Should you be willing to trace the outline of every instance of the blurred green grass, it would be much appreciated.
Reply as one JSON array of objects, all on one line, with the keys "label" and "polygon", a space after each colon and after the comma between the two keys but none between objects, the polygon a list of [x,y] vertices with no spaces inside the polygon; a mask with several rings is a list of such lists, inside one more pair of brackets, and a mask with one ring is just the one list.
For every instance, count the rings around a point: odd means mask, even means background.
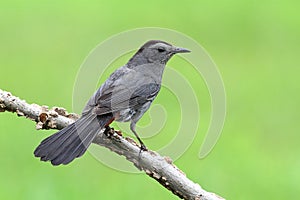
[{"label": "blurred green grass", "polygon": [[[123,3],[119,1],[32,1],[11,1],[1,2],[0,13],[0,65],[1,69],[0,88],[9,91],[31,102],[52,106],[57,105],[72,109],[72,90],[77,71],[87,54],[100,42],[112,35],[125,30],[138,27],[157,26],[178,30],[192,37],[205,47],[217,64],[224,80],[227,94],[227,114],[225,126],[220,139],[212,152],[203,160],[198,159],[198,151],[203,140],[205,127],[202,127],[192,145],[176,163],[193,180],[199,183],[205,188],[229,199],[297,199],[300,182],[299,139],[299,106],[300,26],[299,1],[203,1],[189,0],[180,2],[155,0],[150,2],[130,1]],[[88,154],[68,166],[53,167],[34,158],[32,152],[41,139],[55,131],[35,131],[33,122],[19,118],[9,113],[0,113],[0,154],[1,158],[0,173],[0,199],[131,199],[135,198],[152,199],[177,199],[173,195],[146,176],[121,173],[99,164],[93,157]],[[207,108],[203,107],[204,121],[209,115],[209,104],[206,96],[203,100]],[[163,104],[169,103],[168,95],[162,91],[158,100]],[[171,136],[164,138],[162,133],[159,137],[164,143]],[[172,63],[181,63],[175,59]],[[149,146],[156,146],[149,141]]]}]

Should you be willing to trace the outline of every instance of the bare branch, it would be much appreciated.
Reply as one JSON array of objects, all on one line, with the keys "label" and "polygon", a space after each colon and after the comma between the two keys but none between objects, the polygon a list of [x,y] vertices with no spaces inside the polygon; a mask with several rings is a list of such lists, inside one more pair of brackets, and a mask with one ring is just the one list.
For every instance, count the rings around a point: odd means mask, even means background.
[{"label": "bare branch", "polygon": [[[182,199],[204,200],[219,200],[223,198],[202,189],[199,184],[195,183],[188,179],[184,173],[175,166],[170,158],[161,156],[157,153],[150,150],[140,153],[140,149],[133,139],[129,138],[125,138],[114,132],[113,133],[110,138],[103,134],[98,135],[93,142],[96,144],[103,146],[120,155],[125,157],[129,161],[133,163],[139,170],[143,170],[147,175],[153,178],[166,188]],[[61,129],[74,122],[79,116],[76,114],[69,114],[64,108],[54,107],[50,109],[46,106],[40,106],[36,104],[29,104],[8,92],[2,91],[0,88],[0,112],[8,111],[11,112],[16,112],[18,116],[24,116],[36,122],[36,129]]]}]

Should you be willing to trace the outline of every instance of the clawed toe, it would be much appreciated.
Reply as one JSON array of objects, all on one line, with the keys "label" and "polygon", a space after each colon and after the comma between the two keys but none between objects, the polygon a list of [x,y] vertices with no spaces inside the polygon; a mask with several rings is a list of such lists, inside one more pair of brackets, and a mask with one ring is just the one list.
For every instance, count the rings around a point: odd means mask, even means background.
[{"label": "clawed toe", "polygon": [[148,151],[147,147],[142,143],[140,149],[142,151]]}]

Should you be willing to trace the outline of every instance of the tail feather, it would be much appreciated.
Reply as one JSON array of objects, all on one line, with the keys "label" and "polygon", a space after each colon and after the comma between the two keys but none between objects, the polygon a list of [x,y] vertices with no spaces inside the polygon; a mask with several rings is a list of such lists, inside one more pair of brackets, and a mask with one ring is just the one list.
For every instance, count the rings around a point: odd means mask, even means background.
[{"label": "tail feather", "polygon": [[[77,137],[76,134],[68,134],[68,132],[71,133],[76,132],[75,126],[72,124],[70,125],[58,132],[53,135],[50,136],[42,141],[38,148],[36,148],[35,153],[34,151],[35,156],[40,157],[44,161],[50,160],[55,158],[60,152],[64,150],[64,149],[59,147],[66,141],[71,142]],[[66,142],[63,146],[67,146]]]},{"label": "tail feather", "polygon": [[[67,164],[71,162],[74,158],[79,157],[82,155],[90,145],[95,136],[95,132],[91,130],[85,134],[84,137],[85,138],[81,138],[73,143],[67,146],[68,151],[64,151],[50,162],[55,165],[62,163],[60,164]],[[97,130],[100,131],[100,130],[101,129]],[[81,155],[80,154],[81,152]]]},{"label": "tail feather", "polygon": [[56,133],[43,140],[39,146],[35,149],[34,154],[37,158],[39,156],[42,161],[51,161],[52,165],[68,164],[77,157],[81,157],[90,145],[95,137],[100,131],[104,126],[112,120],[112,114],[109,114],[100,116],[89,114],[82,117],[72,124],[68,126]]},{"label": "tail feather", "polygon": [[[97,129],[101,130],[97,121],[96,116],[92,115],[89,115],[84,118],[80,118],[79,120],[62,130],[55,134],[60,134],[56,136],[51,136],[45,139],[46,141],[45,143],[43,140],[40,146],[44,149],[47,149],[48,153],[47,155],[43,157],[43,160],[53,160],[59,156],[59,157],[63,157],[62,153],[70,153],[71,149],[70,145],[79,145],[82,139],[86,133],[86,131],[90,131],[96,135],[97,133]],[[95,131],[93,127],[97,128],[96,129]],[[75,132],[75,134],[71,134],[71,133]],[[69,134],[65,132],[69,132],[70,134]],[[80,134],[78,134],[82,132],[84,133]],[[74,142],[77,141],[77,143]]]},{"label": "tail feather", "polygon": [[53,160],[50,162],[55,165],[58,163],[67,164],[71,162],[74,158],[79,157],[85,152],[87,148],[91,143],[94,137],[93,133],[90,133],[84,140],[80,141],[78,141],[73,145],[72,146],[69,152],[72,152],[70,153],[64,153],[60,155],[62,156],[57,157]]}]

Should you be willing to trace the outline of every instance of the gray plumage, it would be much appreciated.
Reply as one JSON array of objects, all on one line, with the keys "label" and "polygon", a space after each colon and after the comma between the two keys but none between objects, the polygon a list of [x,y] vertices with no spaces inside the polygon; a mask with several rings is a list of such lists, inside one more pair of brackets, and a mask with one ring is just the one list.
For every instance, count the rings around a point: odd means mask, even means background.
[{"label": "gray plumage", "polygon": [[130,128],[141,144],[141,150],[148,150],[141,140],[135,130],[136,124],[143,115],[148,109],[160,90],[163,71],[167,62],[174,54],[179,53],[190,52],[187,49],[175,47],[165,42],[157,40],[151,40],[144,44],[128,62],[127,64],[116,70],[94,94],[90,99],[83,110],[82,115],[77,121],[45,139],[41,143],[33,153],[43,161],[51,161],[52,165],[67,164],[77,157],[83,155],[95,137],[101,130],[109,125],[114,120],[121,122],[130,122]]}]

